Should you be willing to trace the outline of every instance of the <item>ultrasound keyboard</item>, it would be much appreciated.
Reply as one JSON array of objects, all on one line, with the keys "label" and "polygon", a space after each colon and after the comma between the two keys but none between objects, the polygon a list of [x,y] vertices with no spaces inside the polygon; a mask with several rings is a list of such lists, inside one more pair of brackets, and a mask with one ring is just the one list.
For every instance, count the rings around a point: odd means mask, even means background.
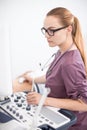
[{"label": "ultrasound keyboard", "polygon": [[[31,130],[31,128],[36,122],[37,128],[37,130],[40,128],[40,130],[57,130],[63,126],[67,124],[68,124],[72,125],[70,124],[71,120],[70,117],[62,113],[61,113],[60,109],[51,107],[47,107],[43,106],[39,115],[37,116],[39,117],[35,117],[36,115],[36,111],[38,108],[38,106],[36,105],[31,105],[27,104],[26,97],[26,93],[24,92],[17,92],[19,93],[12,94],[9,98],[9,100],[8,100],[3,103],[3,102],[0,104],[0,108],[11,116],[20,123],[24,126],[29,130]],[[73,124],[75,122],[74,120]]]}]

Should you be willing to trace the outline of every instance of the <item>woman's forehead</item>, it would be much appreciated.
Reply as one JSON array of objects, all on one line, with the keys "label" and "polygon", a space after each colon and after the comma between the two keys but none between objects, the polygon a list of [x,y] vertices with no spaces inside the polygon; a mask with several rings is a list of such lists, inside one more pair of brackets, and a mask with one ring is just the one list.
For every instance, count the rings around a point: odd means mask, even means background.
[{"label": "woman's forehead", "polygon": [[44,27],[46,27],[47,28],[52,26],[53,27],[61,26],[60,25],[60,19],[55,17],[56,16],[46,16],[44,20]]}]

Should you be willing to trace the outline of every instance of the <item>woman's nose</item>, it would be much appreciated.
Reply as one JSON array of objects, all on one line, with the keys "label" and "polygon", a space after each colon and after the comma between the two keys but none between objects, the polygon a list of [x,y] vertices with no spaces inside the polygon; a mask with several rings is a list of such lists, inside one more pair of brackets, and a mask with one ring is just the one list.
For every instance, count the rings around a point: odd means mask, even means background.
[{"label": "woman's nose", "polygon": [[48,33],[46,31],[45,33],[45,38],[49,38],[50,37]]}]

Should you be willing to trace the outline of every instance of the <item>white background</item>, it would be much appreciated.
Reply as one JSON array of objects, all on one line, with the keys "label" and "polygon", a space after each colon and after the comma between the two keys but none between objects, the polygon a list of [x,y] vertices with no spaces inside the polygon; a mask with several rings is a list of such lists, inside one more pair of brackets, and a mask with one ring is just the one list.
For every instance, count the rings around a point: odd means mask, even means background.
[{"label": "white background", "polygon": [[[12,78],[14,78],[21,74],[22,73],[28,70],[35,69],[39,67],[39,63],[42,63],[42,65],[46,62],[49,57],[58,49],[56,48],[50,48],[45,38],[41,32],[41,28],[43,25],[43,21],[46,14],[52,8],[60,6],[68,8],[75,16],[77,16],[80,21],[84,38],[86,42],[86,48],[87,46],[87,4],[87,0],[0,0],[0,24],[3,24],[8,23],[10,26],[8,32],[10,32],[10,37],[11,53],[12,73]],[[2,45],[2,43],[0,43],[0,48]]]}]

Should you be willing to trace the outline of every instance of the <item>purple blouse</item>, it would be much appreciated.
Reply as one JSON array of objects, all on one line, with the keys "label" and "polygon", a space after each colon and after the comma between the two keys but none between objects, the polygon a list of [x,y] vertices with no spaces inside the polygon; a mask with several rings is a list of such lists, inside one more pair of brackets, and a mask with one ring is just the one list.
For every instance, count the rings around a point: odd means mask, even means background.
[{"label": "purple blouse", "polygon": [[[49,95],[50,97],[59,98],[77,99],[80,99],[87,103],[87,85],[86,74],[84,64],[82,60],[81,56],[78,50],[72,50],[65,53],[66,54],[61,55],[60,51],[58,51],[53,62],[52,63],[49,68],[46,75],[46,87],[50,87],[51,89],[51,93]],[[75,112],[77,111],[73,112],[76,114],[77,118],[77,123],[70,128],[69,130],[87,130],[87,112]]]}]

